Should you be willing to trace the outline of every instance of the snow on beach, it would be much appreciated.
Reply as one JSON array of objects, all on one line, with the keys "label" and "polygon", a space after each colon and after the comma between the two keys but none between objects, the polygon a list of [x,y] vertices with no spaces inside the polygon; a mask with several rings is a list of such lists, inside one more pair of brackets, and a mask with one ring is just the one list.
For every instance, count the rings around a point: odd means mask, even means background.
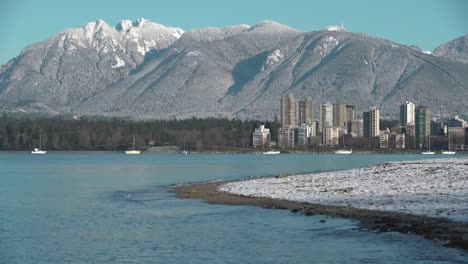
[{"label": "snow on beach", "polygon": [[439,217],[445,217],[459,221],[468,221],[468,158],[431,159],[423,160],[385,163],[373,166],[349,170],[290,176],[286,177],[256,179],[229,183],[219,186],[218,190],[240,195],[256,197],[264,197],[328,205],[350,206],[365,209],[400,212]]}]

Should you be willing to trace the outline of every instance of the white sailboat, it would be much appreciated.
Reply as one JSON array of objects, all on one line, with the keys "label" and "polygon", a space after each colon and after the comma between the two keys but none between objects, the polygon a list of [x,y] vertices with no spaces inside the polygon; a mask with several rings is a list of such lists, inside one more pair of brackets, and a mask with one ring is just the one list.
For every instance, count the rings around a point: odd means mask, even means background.
[{"label": "white sailboat", "polygon": [[142,153],[141,152],[140,150],[136,150],[135,147],[135,137],[133,133],[133,139],[132,148],[125,151],[125,154],[133,155],[137,155]]},{"label": "white sailboat", "polygon": [[456,152],[451,150],[451,144],[450,133],[448,133],[448,150],[442,151],[441,153],[445,155],[455,155],[456,153]]},{"label": "white sailboat", "polygon": [[181,154],[187,155],[188,153],[187,149],[186,151],[185,141],[185,137],[184,135],[183,146],[183,151],[182,149]]},{"label": "white sailboat", "polygon": [[427,155],[433,155],[436,153],[430,150],[431,147],[430,136],[430,135],[428,137],[428,151],[424,151],[420,154]]},{"label": "white sailboat", "polygon": [[274,151],[270,150],[270,151],[263,152],[262,154],[267,155],[273,155],[280,154],[280,151]]},{"label": "white sailboat", "polygon": [[334,152],[335,154],[342,155],[347,155],[352,154],[352,149],[347,150],[345,146],[345,137],[343,134],[343,149],[338,150]]},{"label": "white sailboat", "polygon": [[41,133],[40,135],[39,146],[38,148],[34,148],[33,151],[29,152],[32,154],[46,154],[46,151],[45,150],[41,150],[41,144],[42,146],[41,137]]},{"label": "white sailboat", "polygon": [[271,150],[271,134],[267,134],[269,135],[269,137],[268,141],[270,146],[270,150],[268,151],[262,152],[263,155],[276,155],[282,153],[279,151]]}]

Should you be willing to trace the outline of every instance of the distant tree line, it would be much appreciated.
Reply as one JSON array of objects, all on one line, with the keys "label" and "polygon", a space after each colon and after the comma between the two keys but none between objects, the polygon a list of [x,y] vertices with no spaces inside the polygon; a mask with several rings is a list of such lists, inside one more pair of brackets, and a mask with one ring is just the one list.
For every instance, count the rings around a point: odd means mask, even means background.
[{"label": "distant tree line", "polygon": [[83,118],[79,120],[57,117],[50,118],[40,117],[35,118],[21,117],[15,117],[4,114],[0,119],[0,150],[22,151],[31,149],[39,145],[40,134],[43,148],[50,150],[119,150],[129,148],[132,143],[132,135],[134,134],[137,148],[174,145],[180,147],[185,143],[186,148],[190,150],[203,150],[218,146],[239,147],[246,147],[251,146],[252,134],[255,128],[262,124],[276,132],[280,124],[275,121],[271,121],[224,119],[211,118],[205,119],[194,118],[185,120],[165,120],[137,121],[120,118],[105,119],[89,118]]}]

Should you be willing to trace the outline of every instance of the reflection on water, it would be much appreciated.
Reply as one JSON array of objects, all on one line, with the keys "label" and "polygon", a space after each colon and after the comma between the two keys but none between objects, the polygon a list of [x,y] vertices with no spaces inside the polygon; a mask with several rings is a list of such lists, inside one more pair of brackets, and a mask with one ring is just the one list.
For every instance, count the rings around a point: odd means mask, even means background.
[{"label": "reflection on water", "polygon": [[1,154],[0,159],[0,263],[467,263],[468,257],[462,250],[444,247],[439,243],[394,233],[378,234],[359,231],[354,221],[323,216],[303,216],[280,210],[270,210],[244,206],[209,205],[200,201],[176,199],[168,190],[171,185],[186,182],[222,180],[257,176],[351,168],[392,160],[414,159],[422,156],[398,155],[353,155],[346,157],[330,155],[184,155],[141,155],[137,157],[113,154],[66,154],[35,157],[17,154]]}]

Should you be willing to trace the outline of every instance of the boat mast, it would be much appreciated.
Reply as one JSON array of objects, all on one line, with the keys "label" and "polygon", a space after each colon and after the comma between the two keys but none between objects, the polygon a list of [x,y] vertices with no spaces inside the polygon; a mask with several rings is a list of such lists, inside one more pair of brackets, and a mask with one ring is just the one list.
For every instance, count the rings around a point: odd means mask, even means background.
[{"label": "boat mast", "polygon": [[451,142],[450,133],[448,133],[448,149],[450,152],[451,148]]}]

